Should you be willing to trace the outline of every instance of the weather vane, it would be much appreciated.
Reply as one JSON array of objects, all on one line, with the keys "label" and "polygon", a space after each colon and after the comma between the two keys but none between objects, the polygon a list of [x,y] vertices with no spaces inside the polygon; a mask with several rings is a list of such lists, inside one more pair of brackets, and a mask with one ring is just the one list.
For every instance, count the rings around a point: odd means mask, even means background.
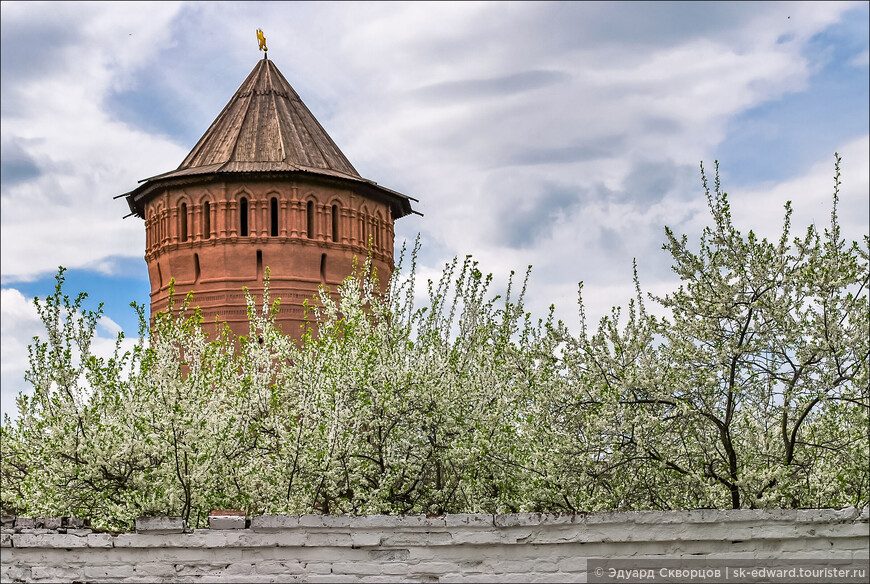
[{"label": "weather vane", "polygon": [[261,29],[257,29],[257,36],[259,44],[259,50],[264,51],[264,58],[267,58],[267,54],[268,48],[267,50],[266,42],[263,31]]}]

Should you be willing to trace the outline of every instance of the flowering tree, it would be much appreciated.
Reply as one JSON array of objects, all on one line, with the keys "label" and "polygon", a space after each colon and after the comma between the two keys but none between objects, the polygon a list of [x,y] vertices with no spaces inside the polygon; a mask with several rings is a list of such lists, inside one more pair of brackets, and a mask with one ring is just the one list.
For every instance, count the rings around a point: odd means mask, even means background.
[{"label": "flowering tree", "polygon": [[619,311],[602,321],[597,334],[572,338],[562,327],[558,335],[566,341],[565,361],[576,380],[555,407],[567,413],[560,441],[566,449],[561,467],[575,474],[565,479],[585,502],[591,484],[604,486],[593,498],[610,500],[612,506],[692,507],[814,506],[856,504],[868,498],[868,337],[868,243],[847,245],[841,238],[837,217],[840,161],[837,157],[831,224],[822,235],[811,225],[803,236],[790,240],[791,205],[787,203],[782,234],[778,241],[759,240],[752,231],[744,238],[732,224],[727,195],[720,190],[717,167],[714,192],[709,191],[702,167],[702,178],[713,222],[704,230],[698,253],[691,250],[686,237],[678,238],[667,228],[664,249],[670,252],[682,284],[674,293],[653,300],[669,310],[670,318],[658,320],[646,312],[639,288],[624,329],[618,328]]},{"label": "flowering tree", "polygon": [[[728,203],[716,175],[715,194],[707,193],[715,224],[705,229],[698,254],[689,251],[685,238],[679,240],[668,230],[666,248],[672,255],[683,286],[659,301],[673,312],[673,324],[664,328],[664,362],[668,363],[667,384],[654,393],[661,407],[676,411],[683,426],[683,433],[693,436],[694,451],[684,451],[685,466],[666,454],[675,471],[703,475],[726,489],[732,506],[809,506],[825,500],[845,503],[867,497],[868,356],[867,253],[855,243],[847,246],[841,238],[836,215],[840,180],[838,156],[830,227],[821,234],[812,226],[790,243],[791,206],[787,203],[782,234],[777,242],[759,241],[751,230],[745,240],[731,223]],[[846,490],[838,476],[847,468],[864,478]],[[854,417],[842,417],[848,410]]]},{"label": "flowering tree", "polygon": [[[830,228],[791,239],[788,204],[782,236],[775,242],[742,235],[732,226],[727,195],[703,180],[712,219],[697,250],[667,229],[664,249],[671,253],[681,286],[663,298],[643,295],[635,272],[636,296],[625,310],[616,308],[590,332],[580,300],[581,329],[575,334],[552,316],[535,322],[524,309],[525,281],[515,296],[513,277],[503,298],[490,292],[491,281],[470,258],[448,263],[439,282],[430,282],[427,305],[414,307],[416,246],[406,276],[400,266],[383,295],[368,262],[331,294],[323,290],[311,309],[312,328],[297,343],[274,327],[275,309],[266,289],[261,306],[248,297],[250,335],[207,340],[190,296],[147,326],[140,306],[140,342],[131,350],[103,360],[91,354],[89,345],[102,310],[82,311],[82,295],[73,300],[63,294],[63,269],[54,294],[36,304],[47,331],[46,340],[34,339],[27,376],[34,393],[18,397],[19,415],[0,429],[3,511],[25,514],[86,516],[104,527],[127,529],[136,516],[172,513],[200,526],[212,508],[241,508],[253,513],[419,513],[863,505],[868,503],[868,260],[868,244],[842,242],[837,217],[839,157]],[[658,302],[668,316],[653,317],[644,302]]]}]

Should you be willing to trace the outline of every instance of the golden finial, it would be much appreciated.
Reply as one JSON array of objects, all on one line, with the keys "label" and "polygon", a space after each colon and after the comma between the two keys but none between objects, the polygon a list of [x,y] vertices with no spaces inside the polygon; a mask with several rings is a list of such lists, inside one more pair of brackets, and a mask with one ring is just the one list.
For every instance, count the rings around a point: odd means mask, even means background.
[{"label": "golden finial", "polygon": [[263,31],[261,29],[257,29],[257,36],[259,44],[259,50],[264,51],[264,58],[267,58],[267,54],[268,48],[267,50],[266,42]]}]

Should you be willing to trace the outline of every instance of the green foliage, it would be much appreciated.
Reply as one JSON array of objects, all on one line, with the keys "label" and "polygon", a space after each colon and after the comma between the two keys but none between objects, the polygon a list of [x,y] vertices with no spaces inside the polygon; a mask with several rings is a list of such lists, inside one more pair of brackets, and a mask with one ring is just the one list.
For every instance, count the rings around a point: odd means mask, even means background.
[{"label": "green foliage", "polygon": [[120,334],[112,359],[92,356],[90,346],[101,311],[81,311],[82,295],[74,300],[63,294],[63,268],[54,294],[36,303],[48,340],[33,339],[27,376],[34,392],[18,397],[19,417],[2,426],[2,505],[5,513],[87,516],[103,527],[126,529],[138,515],[177,514],[200,526],[211,509],[238,508],[257,513],[385,514],[867,505],[868,489],[868,242],[845,244],[837,222],[839,157],[830,226],[821,234],[811,225],[801,237],[790,236],[791,205],[787,203],[782,236],[775,242],[739,233],[732,224],[727,195],[701,175],[712,218],[696,250],[667,228],[665,245],[682,284],[669,295],[645,298],[659,305],[668,317],[650,315],[635,272],[636,296],[625,310],[616,308],[590,333],[580,299],[581,329],[576,335],[552,316],[535,322],[523,307],[527,272],[517,295],[513,273],[504,297],[490,295],[491,281],[471,258],[448,263],[439,282],[429,282],[426,306],[414,308],[416,246],[406,275],[399,266],[383,296],[368,263],[343,283],[335,296],[322,291],[310,317],[319,324],[298,342],[278,333],[267,289],[260,307],[248,296],[250,335],[207,340],[189,297],[147,326],[141,306],[139,343],[122,353]]}]

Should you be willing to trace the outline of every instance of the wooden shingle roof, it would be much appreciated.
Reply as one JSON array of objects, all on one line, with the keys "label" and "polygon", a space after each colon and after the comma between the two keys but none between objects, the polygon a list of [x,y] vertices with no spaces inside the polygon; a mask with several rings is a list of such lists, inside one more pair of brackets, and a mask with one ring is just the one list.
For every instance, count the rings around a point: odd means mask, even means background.
[{"label": "wooden shingle roof", "polygon": [[357,172],[308,109],[271,60],[261,59],[256,65],[229,102],[179,167],[178,171],[220,164],[236,171],[255,170],[294,170],[306,168],[332,172],[360,178]]},{"label": "wooden shingle roof", "polygon": [[145,179],[137,189],[125,194],[132,213],[142,218],[144,203],[158,187],[177,182],[195,182],[197,177],[214,178],[218,175],[246,173],[291,173],[358,183],[375,196],[384,197],[390,202],[395,218],[412,213],[410,201],[415,199],[383,187],[372,181],[362,178],[301,100],[298,95],[270,59],[260,60],[215,120],[176,170]]}]

